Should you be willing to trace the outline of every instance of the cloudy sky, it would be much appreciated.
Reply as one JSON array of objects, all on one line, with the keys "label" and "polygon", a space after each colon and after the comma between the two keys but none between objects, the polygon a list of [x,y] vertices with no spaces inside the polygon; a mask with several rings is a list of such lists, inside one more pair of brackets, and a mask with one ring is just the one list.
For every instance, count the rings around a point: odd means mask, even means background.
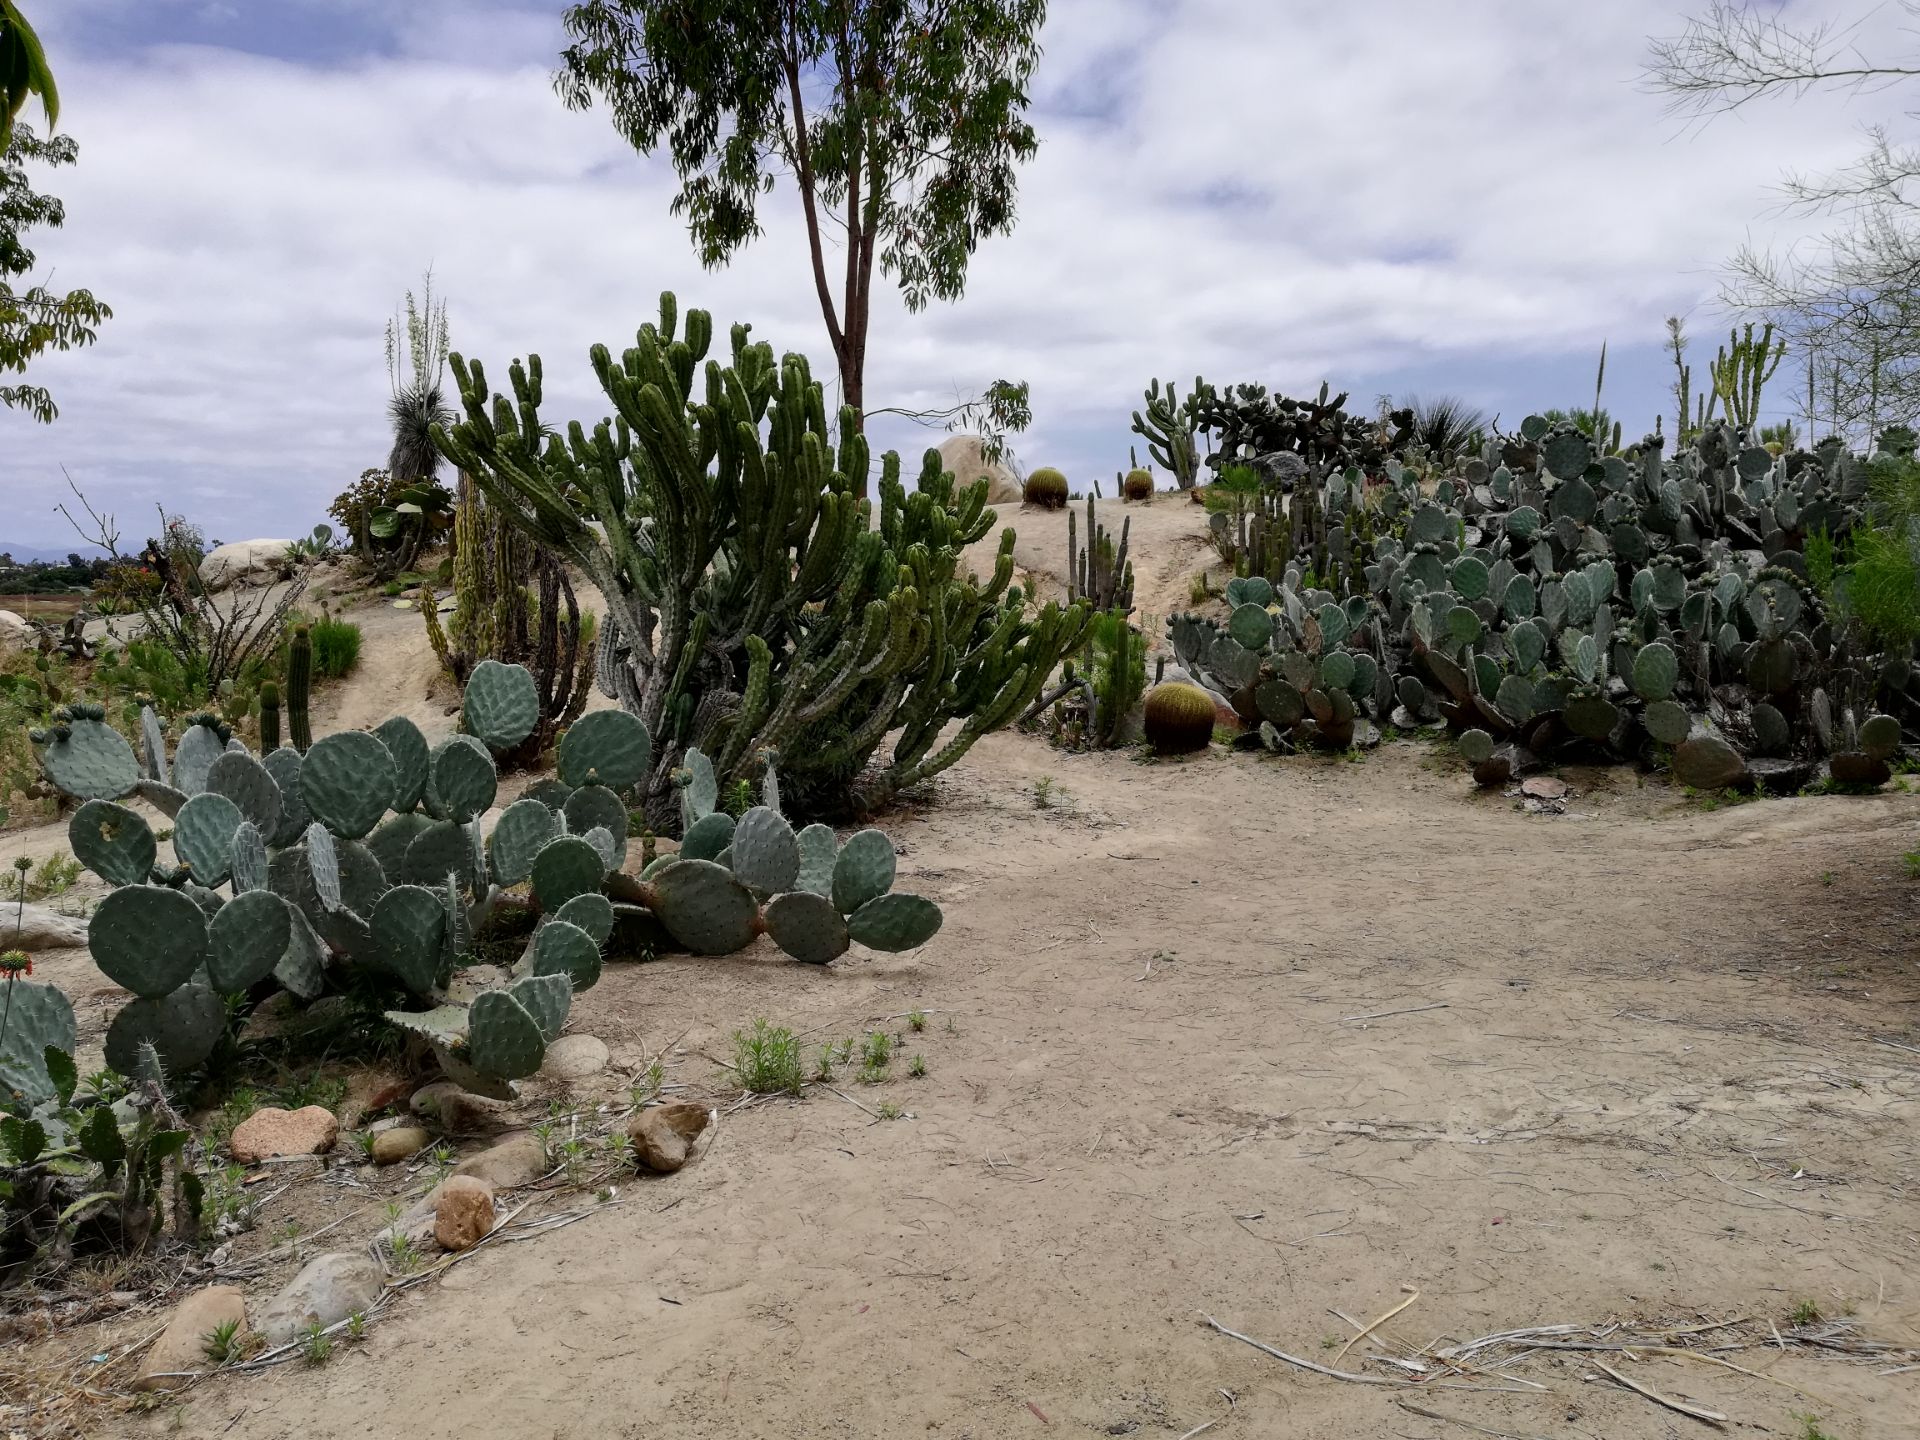
[{"label": "cloudy sky", "polygon": [[[1638,84],[1649,35],[1674,33],[1702,0],[1378,0],[1340,6],[1291,0],[1053,0],[1033,100],[1042,151],[1022,175],[1018,231],[981,248],[963,301],[909,317],[891,295],[876,307],[867,382],[870,404],[932,404],[1005,375],[1031,381],[1036,423],[1017,445],[1023,464],[1055,463],[1077,480],[1108,476],[1127,460],[1130,415],[1149,376],[1259,381],[1295,393],[1329,380],[1367,407],[1379,393],[1453,391],[1513,421],[1532,409],[1588,403],[1599,345],[1609,342],[1607,405],[1636,431],[1667,407],[1661,317],[1683,313],[1708,354],[1727,323],[1712,307],[1716,265],[1745,240],[1784,241],[1808,227],[1777,213],[1778,176],[1847,162],[1886,98],[1779,101],[1700,127],[1677,122]],[[722,272],[703,272],[669,209],[671,170],[624,147],[602,113],[569,113],[551,92],[560,0],[27,0],[57,72],[80,164],[46,178],[69,205],[66,229],[36,234],[45,279],[92,289],[116,311],[95,349],[35,365],[62,409],[51,428],[0,410],[0,541],[65,546],[63,469],[139,537],[157,497],[226,539],[304,533],[338,490],[385,455],[383,323],[429,264],[451,305],[454,345],[503,377],[509,356],[543,354],[549,418],[596,420],[607,411],[584,358],[592,342],[625,343],[665,289],[786,349],[804,349],[831,373],[791,196],[778,195],[764,237]],[[1790,18],[1855,18],[1865,0],[1791,0]],[[895,428],[880,438],[917,453],[925,433]]]}]

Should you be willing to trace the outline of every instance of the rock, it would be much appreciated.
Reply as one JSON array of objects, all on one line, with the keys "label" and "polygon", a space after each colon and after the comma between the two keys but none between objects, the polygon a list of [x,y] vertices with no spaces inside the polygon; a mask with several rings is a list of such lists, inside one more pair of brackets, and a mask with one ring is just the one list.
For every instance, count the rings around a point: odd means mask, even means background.
[{"label": "rock", "polygon": [[1744,783],[1748,774],[1745,759],[1724,741],[1712,735],[1698,735],[1675,747],[1670,764],[1670,774],[1680,784],[1700,790],[1713,792]]},{"label": "rock", "polygon": [[549,1168],[544,1145],[538,1137],[528,1132],[521,1132],[504,1139],[490,1148],[462,1161],[454,1167],[453,1176],[470,1177],[484,1181],[496,1190],[514,1189],[530,1184],[547,1173]]},{"label": "rock", "polygon": [[672,1101],[639,1111],[628,1120],[627,1132],[637,1167],[659,1173],[672,1173],[684,1167],[693,1142],[709,1124],[711,1117],[708,1108],[692,1102]]},{"label": "rock", "polygon": [[1524,780],[1520,786],[1523,796],[1545,801],[1555,801],[1565,799],[1569,792],[1568,787],[1565,782],[1553,777],[1539,776]]},{"label": "rock", "polygon": [[[88,926],[86,921],[60,914],[43,906],[30,904],[22,906],[17,903],[6,905],[5,939],[9,948],[17,946],[30,952],[60,948],[83,947],[88,944]],[[16,917],[18,922],[18,932],[16,936]]]},{"label": "rock", "polygon": [[189,1383],[191,1373],[212,1369],[218,1363],[207,1354],[206,1342],[218,1326],[237,1321],[240,1335],[247,1333],[243,1290],[234,1286],[208,1286],[189,1295],[177,1305],[163,1333],[142,1360],[135,1387],[142,1390],[173,1389]]},{"label": "rock", "polygon": [[292,570],[286,554],[292,541],[277,539],[256,539],[222,545],[209,552],[200,562],[199,575],[203,585],[210,593],[237,583],[270,583]]},{"label": "rock", "polygon": [[484,1180],[472,1175],[454,1175],[436,1188],[434,1238],[439,1247],[449,1251],[461,1251],[472,1247],[491,1231],[495,1217],[493,1188]]},{"label": "rock", "polygon": [[334,1112],[342,1129],[356,1129],[366,1116],[387,1108],[407,1097],[410,1083],[406,1078],[389,1071],[368,1071],[357,1073],[349,1080],[345,1096]]},{"label": "rock", "polygon": [[590,1035],[579,1034],[563,1036],[549,1045],[539,1072],[543,1077],[565,1080],[581,1079],[598,1073],[609,1064],[609,1051],[604,1042]]},{"label": "rock", "polygon": [[229,1143],[231,1156],[239,1164],[253,1164],[272,1157],[317,1154],[330,1150],[337,1138],[339,1125],[332,1113],[321,1106],[308,1106],[294,1112],[268,1106],[257,1111],[233,1129]]},{"label": "rock", "polygon": [[987,461],[982,454],[982,438],[976,435],[958,434],[947,439],[939,448],[942,467],[953,476],[956,487],[965,487],[984,475],[989,481],[987,501],[991,504],[1020,504],[1023,498],[1022,486],[1009,469],[1001,463]]},{"label": "rock", "polygon": [[382,1293],[385,1279],[379,1266],[366,1255],[332,1252],[315,1257],[271,1300],[261,1314],[258,1328],[270,1347],[294,1341],[311,1325],[330,1326],[348,1317],[351,1313],[368,1309]]},{"label": "rock", "polygon": [[499,1129],[503,1121],[503,1104],[475,1095],[449,1079],[432,1083],[413,1093],[408,1106],[416,1116],[432,1121],[443,1131],[450,1134],[477,1134]]},{"label": "rock", "polygon": [[32,627],[22,616],[10,610],[0,609],[0,637],[9,636],[19,637],[31,633]]},{"label": "rock", "polygon": [[418,1126],[399,1125],[374,1136],[370,1157],[375,1165],[389,1166],[408,1159],[431,1143],[431,1134]]}]

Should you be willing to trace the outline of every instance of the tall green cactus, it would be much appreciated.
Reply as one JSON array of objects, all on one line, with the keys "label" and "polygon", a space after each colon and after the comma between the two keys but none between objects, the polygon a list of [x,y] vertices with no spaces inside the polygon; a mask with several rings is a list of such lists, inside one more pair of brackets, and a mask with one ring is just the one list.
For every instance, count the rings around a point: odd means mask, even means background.
[{"label": "tall green cactus", "polygon": [[1730,333],[1729,346],[1721,349],[1709,367],[1713,391],[1745,438],[1758,439],[1749,433],[1758,421],[1760,401],[1764,384],[1776,371],[1785,351],[1785,340],[1775,341],[1773,324],[1768,321],[1756,343],[1752,322]]},{"label": "tall green cactus", "polygon": [[1185,404],[1180,401],[1175,385],[1169,380],[1164,391],[1156,378],[1145,393],[1146,412],[1133,411],[1132,430],[1146,439],[1152,459],[1172,473],[1178,489],[1191,489],[1196,482],[1200,465],[1195,419],[1195,403],[1205,389],[1204,382],[1198,376]]},{"label": "tall green cactus", "polygon": [[[683,330],[673,296],[620,356],[596,345],[591,362],[615,414],[589,431],[577,422],[558,432],[541,421],[542,369],[538,356],[510,366],[512,397],[491,394],[483,367],[453,356],[466,418],[435,441],[509,520],[586,572],[605,599],[597,667],[601,688],[644,722],[659,744],[642,798],[655,829],[677,825],[671,776],[691,746],[708,755],[723,787],[758,778],[773,758],[788,799],[813,812],[874,804],[954,763],[980,736],[1009,724],[1038,693],[1061,656],[1078,646],[1089,618],[1085,605],[1032,607],[1011,583],[1013,531],[1003,532],[993,574],[984,582],[960,576],[960,551],[992,528],[984,480],[960,491],[929,451],[914,494],[904,488],[898,456],[883,456],[878,506],[860,497],[871,465],[866,441],[851,410],[830,427],[822,390],[799,355],[782,359],[734,326],[728,363],[707,358],[714,327],[705,311],[689,311]],[[885,759],[869,765],[890,735],[896,737]]]},{"label": "tall green cactus", "polygon": [[262,753],[266,753],[279,748],[281,732],[281,707],[279,687],[271,680],[262,683],[258,693],[259,707],[259,729]]},{"label": "tall green cactus", "polygon": [[312,745],[309,712],[310,689],[313,659],[310,632],[306,625],[296,626],[289,643],[286,677],[286,705],[290,742],[294,749],[304,755]]}]

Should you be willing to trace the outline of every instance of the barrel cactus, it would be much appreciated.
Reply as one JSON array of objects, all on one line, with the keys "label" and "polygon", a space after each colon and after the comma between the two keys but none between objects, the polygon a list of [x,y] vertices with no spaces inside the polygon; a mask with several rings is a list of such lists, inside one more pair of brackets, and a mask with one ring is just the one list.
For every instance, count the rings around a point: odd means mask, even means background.
[{"label": "barrel cactus", "polygon": [[1122,498],[1127,501],[1143,501],[1152,498],[1154,486],[1151,472],[1143,468],[1134,468],[1126,473],[1122,482]]},{"label": "barrel cactus", "polygon": [[1026,502],[1050,510],[1064,508],[1069,498],[1069,489],[1067,479],[1061,471],[1052,467],[1040,467],[1029,474],[1025,482],[1023,494]]},{"label": "barrel cactus", "polygon": [[1165,681],[1150,689],[1144,700],[1144,728],[1147,741],[1155,752],[1164,755],[1184,754],[1204,750],[1211,741],[1216,719],[1213,699],[1199,686],[1184,681]]},{"label": "barrel cactus", "polygon": [[[215,1051],[235,1019],[280,989],[307,1003],[329,993],[376,999],[389,1021],[428,1043],[451,1078],[492,1095],[536,1070],[577,994],[598,981],[604,948],[622,914],[648,913],[669,936],[697,954],[731,953],[767,932],[797,959],[825,964],[856,941],[875,949],[913,949],[941,924],[938,907],[920,897],[891,894],[893,847],[877,830],[856,835],[842,851],[822,826],[794,833],[772,803],[748,811],[729,833],[724,864],[680,855],[638,880],[620,871],[627,849],[628,799],[651,768],[652,739],[639,719],[618,710],[594,711],[571,726],[557,749],[558,774],[484,823],[497,798],[496,756],[523,743],[543,716],[536,680],[524,667],[482,661],[468,679],[460,732],[434,745],[406,718],[317,739],[305,754],[284,746],[258,760],[212,716],[195,717],[168,758],[152,713],[143,715],[144,759],[87,703],[62,708],[50,730],[32,732],[48,780],[81,803],[68,828],[75,858],[113,887],[89,921],[90,950],[102,973],[135,996],[112,1020],[105,1045],[110,1065],[134,1075],[150,1053],[167,1072],[194,1070]],[[537,925],[510,974],[488,982],[472,969],[475,937],[504,909],[532,910]],[[173,818],[169,856],[139,812],[120,802],[136,795]],[[706,786],[687,786],[696,820],[715,813],[711,767],[693,751]],[[23,1069],[10,1052],[0,1058],[9,1085]]]}]

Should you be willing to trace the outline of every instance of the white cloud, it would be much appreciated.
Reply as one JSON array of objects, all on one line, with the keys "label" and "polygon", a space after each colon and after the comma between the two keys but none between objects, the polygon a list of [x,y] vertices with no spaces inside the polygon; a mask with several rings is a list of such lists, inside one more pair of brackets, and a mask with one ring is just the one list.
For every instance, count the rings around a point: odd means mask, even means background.
[{"label": "white cloud", "polygon": [[[1677,28],[1672,4],[1624,0],[1602,7],[1530,0],[1297,7],[1251,0],[1153,4],[1056,0],[1035,100],[1043,150],[1022,177],[1020,228],[981,247],[964,302],[908,317],[890,294],[876,311],[868,390],[873,403],[934,403],[1003,374],[1032,380],[1037,420],[1022,455],[1099,476],[1125,460],[1128,417],[1149,375],[1257,380],[1297,390],[1329,377],[1364,401],[1395,376],[1438,375],[1509,415],[1570,397],[1537,393],[1543,366],[1615,347],[1615,410],[1648,415],[1661,404],[1654,355],[1662,315],[1703,305],[1716,263],[1748,237],[1786,232],[1765,207],[1782,170],[1827,168],[1855,155],[1866,110],[1815,96],[1684,130],[1634,84],[1649,35]],[[665,288],[784,347],[827,357],[794,208],[783,191],[768,213],[768,234],[722,273],[702,273],[669,210],[670,168],[632,156],[600,114],[569,114],[553,96],[543,58],[560,44],[553,15],[443,6],[417,10],[381,56],[309,66],[210,48],[162,47],[109,59],[54,52],[81,164],[50,178],[70,207],[67,229],[39,237],[55,283],[89,286],[116,309],[96,349],[35,366],[64,411],[51,429],[0,411],[0,477],[7,539],[59,541],[60,466],[136,526],[157,492],[222,535],[299,531],[320,517],[329,496],[385,454],[382,327],[428,262],[452,304],[456,347],[487,359],[502,384],[510,355],[543,353],[551,418],[594,420],[605,411],[584,359],[591,342],[622,343]]]}]

